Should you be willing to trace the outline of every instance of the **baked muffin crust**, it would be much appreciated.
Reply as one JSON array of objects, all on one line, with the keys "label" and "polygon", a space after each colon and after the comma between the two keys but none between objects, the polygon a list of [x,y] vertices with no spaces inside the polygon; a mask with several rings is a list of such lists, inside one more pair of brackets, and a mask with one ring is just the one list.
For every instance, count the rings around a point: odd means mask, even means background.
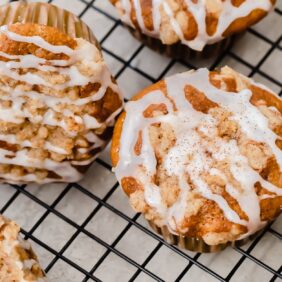
[{"label": "baked muffin crust", "polygon": [[54,181],[74,182],[80,179],[84,170],[90,165],[100,151],[105,147],[111,136],[111,131],[115,118],[122,109],[122,100],[119,90],[104,61],[98,47],[81,38],[72,38],[52,27],[36,24],[26,23],[2,26],[0,32],[0,156],[0,177],[3,181],[12,183],[25,182],[31,182],[46,183]]},{"label": "baked muffin crust", "polygon": [[111,154],[115,172],[135,211],[143,213],[146,218],[160,227],[167,226],[172,233],[178,235],[201,238],[209,245],[215,245],[245,238],[259,230],[268,222],[276,218],[280,214],[282,203],[282,194],[281,169],[282,159],[281,148],[282,104],[281,99],[265,86],[259,84],[227,67],[211,72],[205,69],[179,74],[161,81],[147,88],[136,96],[126,106],[115,127]]},{"label": "baked muffin crust", "polygon": [[195,50],[201,51],[205,45],[215,43],[232,34],[243,31],[250,26],[256,23],[267,14],[275,3],[275,0],[265,0],[261,1],[245,0],[234,0],[230,1],[218,0],[207,0],[205,1],[191,0],[184,1],[180,0],[110,0],[117,8],[121,15],[124,22],[130,26],[136,28],[146,35],[158,38],[165,44],[170,45],[180,41],[184,44]]}]

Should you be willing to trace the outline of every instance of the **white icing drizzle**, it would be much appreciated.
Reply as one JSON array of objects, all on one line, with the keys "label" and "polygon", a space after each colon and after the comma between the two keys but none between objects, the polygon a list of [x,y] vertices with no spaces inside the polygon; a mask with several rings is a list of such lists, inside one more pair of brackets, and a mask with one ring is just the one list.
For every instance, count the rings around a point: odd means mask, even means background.
[{"label": "white icing drizzle", "polygon": [[[3,141],[7,142],[9,144],[14,144],[19,145],[22,147],[28,147],[32,148],[33,147],[32,143],[28,140],[21,141],[17,140],[16,136],[11,134],[0,134],[0,140]],[[67,154],[67,153],[63,148],[56,146],[47,141],[46,141],[44,145],[44,149],[60,154]]]},{"label": "white icing drizzle", "polygon": [[121,5],[125,12],[123,15],[123,20],[129,24],[129,25],[133,26],[130,15],[131,9],[131,5],[130,0],[121,0]]},{"label": "white icing drizzle", "polygon": [[63,45],[59,46],[53,45],[49,43],[39,36],[25,36],[9,31],[8,27],[5,25],[6,26],[1,26],[1,32],[3,33],[10,39],[17,42],[22,42],[31,43],[52,53],[58,54],[62,53],[71,56],[74,54],[74,50],[67,46]]},{"label": "white icing drizzle", "polygon": [[224,32],[232,22],[239,18],[247,16],[255,9],[261,9],[267,11],[271,10],[272,6],[270,0],[252,1],[254,0],[245,0],[238,8],[232,5],[231,0],[217,1],[218,5],[221,5],[219,9],[220,11],[217,29],[215,33],[211,36],[208,35],[206,31],[206,23],[207,5],[206,1],[200,0],[195,3],[191,0],[186,0],[184,1],[189,11],[193,15],[198,27],[198,33],[195,39],[191,40],[186,40],[182,29],[176,18],[168,0],[152,0],[152,5],[153,31],[148,30],[145,26],[144,19],[142,15],[142,8],[139,0],[134,0],[130,2],[129,0],[122,0],[118,2],[118,7],[122,7],[122,20],[131,26],[133,26],[131,19],[131,13],[133,8],[136,13],[136,19],[139,26],[143,32],[148,35],[160,38],[161,28],[161,7],[169,18],[171,26],[181,42],[193,49],[201,51],[205,45],[214,43],[222,39]]},{"label": "white icing drizzle", "polygon": [[8,164],[17,165],[25,167],[30,167],[40,169],[46,169],[54,172],[68,182],[75,181],[79,180],[81,178],[81,174],[74,168],[73,168],[69,162],[56,162],[50,159],[46,159],[42,161],[37,159],[31,158],[28,156],[26,148],[15,153],[4,149],[0,149],[0,159],[2,164]]},{"label": "white icing drizzle", "polygon": [[[97,92],[90,93],[89,97],[73,99],[69,97],[56,97],[33,91],[24,90],[19,86],[13,87],[1,85],[0,101],[11,101],[11,107],[7,108],[0,107],[0,120],[3,121],[19,124],[23,123],[26,119],[33,123],[57,127],[61,127],[66,134],[74,138],[78,136],[78,131],[71,131],[70,125],[74,123],[84,128],[83,134],[92,140],[87,148],[80,148],[80,153],[86,153],[96,148],[104,148],[107,142],[102,140],[95,134],[93,130],[103,127],[112,126],[115,118],[120,112],[121,107],[114,112],[102,123],[98,122],[95,117],[86,114],[78,115],[69,110],[61,108],[70,106],[74,106],[78,107],[101,100],[105,95],[108,88],[111,88],[122,100],[122,96],[107,67],[101,56],[100,52],[96,46],[82,39],[75,39],[77,43],[77,48],[73,50],[69,47],[64,45],[59,46],[50,44],[39,36],[24,36],[10,31],[7,26],[0,27],[0,33],[6,36],[11,40],[18,42],[31,43],[52,53],[57,54],[64,54],[70,57],[66,60],[48,60],[37,57],[33,55],[10,55],[0,50],[0,56],[9,60],[8,62],[0,61],[0,75],[14,80],[23,82],[29,85],[40,85],[48,87],[55,90],[64,90],[67,88],[77,86],[85,86],[91,83],[98,83],[100,87]],[[72,182],[77,181],[83,176],[71,165],[83,166],[92,162],[96,156],[91,157],[89,160],[68,162],[56,162],[50,159],[46,159],[42,161],[28,157],[26,148],[33,148],[32,144],[29,140],[19,141],[14,134],[0,134],[0,140],[12,144],[20,145],[21,149],[15,153],[0,148],[0,163],[40,169],[45,169],[54,172],[62,178],[55,181],[63,181]],[[23,176],[18,176],[11,174],[0,175],[3,179],[13,183],[35,181],[39,182],[35,174],[30,173]],[[24,108],[25,103],[30,100],[35,101],[43,107],[49,108],[43,115],[35,115],[29,111],[28,107]],[[65,155],[69,154],[64,149],[49,142],[45,141],[43,148],[51,152]],[[65,82],[52,83],[46,80],[45,73],[49,76],[53,74],[62,76],[66,78]],[[21,74],[17,71],[22,69],[33,69],[41,72],[28,72]],[[55,179],[47,178],[39,181],[40,183],[47,183]],[[87,70],[87,75],[80,71],[80,64]],[[69,122],[71,118],[72,123]]]},{"label": "white icing drizzle", "polygon": [[73,63],[75,63],[68,60],[48,60],[41,58],[35,56],[30,54],[28,55],[11,55],[4,52],[0,51],[0,56],[11,60],[18,60],[24,62],[29,65],[34,66],[32,67],[37,66],[40,64],[44,65],[45,64],[48,62],[49,65],[62,66],[60,67],[68,66]]},{"label": "white icing drizzle", "polygon": [[85,124],[86,129],[93,129],[98,128],[103,124],[101,124],[93,117],[87,114],[83,116],[84,126]]},{"label": "white icing drizzle", "polygon": [[[260,209],[259,200],[282,196],[282,189],[263,179],[258,172],[251,168],[246,157],[241,154],[236,139],[226,140],[217,135],[217,120],[209,114],[205,114],[194,109],[185,96],[184,89],[186,85],[191,85],[205,94],[208,99],[216,103],[222,108],[232,113],[230,120],[234,119],[239,125],[241,130],[248,138],[268,145],[281,169],[282,161],[282,153],[274,142],[278,137],[268,126],[267,118],[250,102],[251,94],[250,90],[243,90],[238,93],[226,92],[215,87],[209,82],[209,71],[205,69],[179,74],[165,79],[168,97],[159,90],[154,90],[138,100],[128,102],[125,107],[126,115],[120,140],[119,162],[114,170],[119,181],[126,177],[134,177],[143,184],[145,201],[158,212],[164,223],[173,233],[188,231],[181,229],[181,223],[184,218],[187,205],[187,194],[191,189],[184,175],[188,174],[195,187],[193,191],[201,194],[204,198],[214,201],[220,208],[229,221],[246,226],[249,230],[238,239],[244,238],[253,233],[266,224],[260,220]],[[177,175],[181,192],[177,200],[169,209],[164,205],[159,188],[152,180],[156,172],[156,158],[148,136],[148,129],[151,124],[161,122],[169,123],[173,128],[176,139],[176,144],[169,151],[162,162],[169,176]],[[214,193],[202,177],[203,173],[220,176],[227,183],[225,189],[238,203],[244,213],[248,216],[248,220],[243,220],[229,205],[223,196]],[[243,192],[232,186],[223,172],[214,167],[214,161],[218,162],[228,160],[231,174],[241,185]],[[156,102],[166,104],[168,114],[152,118],[144,118],[143,111]],[[275,195],[266,195],[258,197],[254,187],[255,183],[260,183],[264,188]],[[142,134],[142,149],[140,155],[136,155],[134,149],[140,130]],[[203,139],[199,133],[200,132],[210,139]],[[250,83],[259,87],[256,83],[249,79]],[[171,101],[173,101],[177,110],[175,112]],[[212,140],[214,146],[211,146],[208,140]],[[210,153],[212,158],[207,157],[206,152]]]}]

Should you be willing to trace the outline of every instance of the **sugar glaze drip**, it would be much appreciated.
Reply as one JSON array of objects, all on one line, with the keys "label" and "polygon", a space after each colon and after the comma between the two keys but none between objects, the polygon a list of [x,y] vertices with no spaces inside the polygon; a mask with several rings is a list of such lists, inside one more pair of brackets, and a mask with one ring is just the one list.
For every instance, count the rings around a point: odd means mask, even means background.
[{"label": "sugar glaze drip", "polygon": [[234,20],[247,16],[255,9],[260,9],[268,12],[272,7],[271,1],[269,0],[256,1],[250,0],[246,0],[238,7],[233,6],[230,0],[221,1],[222,3],[217,29],[215,33],[211,36],[208,35],[206,31],[206,16],[207,14],[206,9],[207,5],[205,0],[200,0],[196,2],[192,0],[186,0],[184,1],[189,11],[193,16],[198,26],[198,33],[195,39],[191,40],[186,40],[179,24],[176,19],[172,9],[166,0],[152,0],[152,5],[153,31],[148,30],[145,26],[142,8],[140,2],[141,0],[123,0],[119,3],[123,11],[122,20],[132,27],[133,25],[131,15],[133,9],[135,10],[137,22],[143,33],[155,37],[160,37],[161,19],[161,9],[163,9],[165,13],[169,18],[170,24],[182,43],[195,50],[201,51],[205,45],[214,43],[223,38],[223,33]]},{"label": "sugar glaze drip", "polygon": [[[90,83],[100,83],[100,88],[87,97],[79,99],[72,99],[68,97],[57,97],[51,96],[35,91],[28,91],[15,87],[5,86],[1,87],[1,100],[7,101],[11,101],[11,107],[7,109],[2,108],[0,111],[0,120],[19,124],[23,123],[27,117],[33,123],[61,127],[66,133],[72,137],[76,137],[79,132],[71,132],[69,127],[65,120],[70,119],[77,124],[84,126],[86,139],[90,142],[90,148],[82,150],[85,153],[95,148],[104,147],[107,143],[101,140],[94,132],[94,130],[104,126],[111,126],[112,122],[122,109],[117,110],[103,123],[98,122],[94,117],[87,114],[80,116],[76,115],[67,109],[62,111],[61,106],[66,105],[82,106],[102,99],[108,88],[119,94],[122,101],[120,92],[117,85],[112,80],[111,75],[96,46],[81,39],[76,39],[78,47],[74,50],[65,45],[59,46],[50,44],[39,36],[23,36],[10,31],[7,26],[1,26],[0,32],[6,36],[11,40],[19,42],[31,43],[48,51],[55,54],[65,54],[70,58],[66,60],[48,60],[37,57],[33,55],[11,55],[1,51],[0,56],[12,61],[4,62],[0,60],[0,75],[32,85],[43,85],[58,90],[63,90],[69,87],[78,86],[85,86]],[[35,160],[29,157],[25,148],[33,147],[29,140],[20,141],[16,139],[15,135],[8,135],[0,134],[0,140],[12,144],[20,145],[22,149],[14,155],[11,151],[0,149],[0,163],[12,164],[40,169],[46,169],[54,172],[62,178],[57,181],[77,181],[83,176],[71,165],[82,166],[91,163],[96,156],[86,161],[74,161],[74,163],[64,162],[56,162],[50,159],[43,162]],[[42,72],[55,72],[70,78],[66,83],[53,85],[37,74],[30,73],[24,74],[18,74],[14,69],[30,69],[30,68],[38,70]],[[22,109],[23,105],[26,101],[25,98],[38,101],[49,109],[43,116],[34,116],[27,110]],[[33,173],[18,177],[12,175],[0,175],[4,179],[9,179],[10,182],[16,183],[20,181],[36,181],[36,177]],[[44,149],[60,154],[64,154],[68,153],[64,149],[49,142],[45,142]],[[82,62],[91,69],[92,73],[89,77],[82,74],[76,64]],[[47,178],[40,183],[47,183],[55,180]],[[62,118],[58,119],[56,114],[60,114]],[[86,138],[93,135],[91,141]],[[6,157],[13,155],[13,158]]]},{"label": "sugar glaze drip", "polygon": [[[195,185],[194,189],[205,198],[214,201],[223,212],[226,218],[231,222],[246,226],[249,231],[237,239],[242,239],[258,230],[266,224],[260,220],[260,200],[275,197],[271,194],[258,197],[253,186],[258,182],[267,190],[277,196],[282,196],[282,189],[263,179],[255,170],[251,168],[246,157],[241,154],[236,141],[232,139],[228,141],[216,136],[217,126],[215,118],[210,115],[195,110],[185,97],[184,89],[187,84],[204,93],[208,99],[216,103],[222,108],[232,112],[232,117],[239,125],[241,130],[249,139],[264,143],[269,146],[281,170],[282,160],[282,153],[275,144],[275,140],[280,138],[268,127],[267,119],[255,106],[250,103],[251,91],[246,89],[238,93],[226,92],[215,87],[209,82],[209,72],[206,68],[201,70],[176,75],[165,79],[167,97],[161,90],[154,90],[138,100],[128,102],[125,108],[126,115],[120,140],[119,161],[114,170],[120,183],[124,177],[134,177],[143,185],[145,200],[147,204],[156,210],[173,234],[180,231],[184,233],[188,231],[180,228],[180,224],[184,218],[187,205],[186,196],[191,189],[184,176],[187,172]],[[170,149],[163,162],[168,175],[177,175],[181,193],[177,200],[172,206],[167,208],[164,204],[160,193],[160,189],[152,180],[156,172],[156,158],[148,136],[148,127],[153,124],[161,122],[169,123],[173,128],[176,138],[176,144]],[[227,182],[226,190],[238,203],[244,213],[248,216],[248,220],[242,220],[238,214],[231,208],[223,196],[213,193],[207,183],[202,179],[201,174],[206,171],[213,175],[218,175],[226,180],[225,174],[218,169],[214,168],[212,163],[205,155],[205,151],[209,151],[215,161],[222,161],[229,157],[230,169],[233,176],[243,187],[243,193]],[[146,108],[157,101],[166,105],[168,114],[152,118],[144,118],[143,113]],[[136,132],[142,132],[142,149],[140,155],[136,155],[134,148],[138,137]],[[197,130],[213,138],[214,148],[201,138]],[[193,155],[192,159],[187,163],[187,155]],[[250,80],[251,85],[260,86],[251,80]],[[176,112],[173,107],[177,108]]]}]

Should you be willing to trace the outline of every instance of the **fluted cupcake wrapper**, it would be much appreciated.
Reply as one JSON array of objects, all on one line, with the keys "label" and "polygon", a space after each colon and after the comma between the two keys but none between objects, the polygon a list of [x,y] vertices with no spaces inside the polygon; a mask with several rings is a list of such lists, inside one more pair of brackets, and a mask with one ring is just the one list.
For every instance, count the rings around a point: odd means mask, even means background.
[{"label": "fluted cupcake wrapper", "polygon": [[159,39],[148,36],[133,28],[129,26],[126,26],[132,35],[148,47],[161,54],[163,54],[176,59],[180,59],[184,61],[188,61],[190,59],[205,59],[218,56],[228,48],[232,44],[234,40],[234,36],[229,37],[217,43],[210,45],[206,45],[202,51],[197,51],[192,49],[185,45],[180,43],[181,42],[170,45],[166,45],[162,43]]},{"label": "fluted cupcake wrapper", "polygon": [[205,243],[203,239],[194,237],[183,236],[179,236],[171,233],[167,227],[165,226],[160,227],[156,225],[153,221],[148,221],[149,224],[155,232],[162,236],[165,241],[172,245],[176,245],[181,248],[184,249],[195,252],[204,253],[213,253],[218,252],[223,250],[229,246],[235,247],[240,247],[244,245],[258,236],[263,232],[263,229],[253,234],[248,237],[241,240],[238,240],[217,245],[209,245]]},{"label": "fluted cupcake wrapper", "polygon": [[27,3],[27,1],[20,1],[0,6],[0,26],[7,25],[15,23],[34,23],[54,27],[73,38],[82,38],[99,46],[98,42],[89,27],[81,20],[73,14],[63,9],[57,7],[53,5],[45,3]]}]

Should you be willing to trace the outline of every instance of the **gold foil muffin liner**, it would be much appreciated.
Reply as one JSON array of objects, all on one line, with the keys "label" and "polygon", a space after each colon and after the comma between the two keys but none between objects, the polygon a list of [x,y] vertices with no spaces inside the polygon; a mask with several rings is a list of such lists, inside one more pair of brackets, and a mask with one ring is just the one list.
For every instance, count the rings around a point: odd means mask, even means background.
[{"label": "gold foil muffin liner", "polygon": [[181,248],[184,249],[195,252],[204,253],[213,253],[218,252],[223,250],[229,246],[236,247],[240,247],[259,236],[263,231],[264,229],[257,232],[253,234],[248,237],[241,240],[238,240],[217,245],[209,245],[205,243],[203,239],[199,238],[183,236],[173,235],[166,226],[159,227],[153,221],[147,221],[153,230],[157,233],[162,236],[165,241],[172,245],[176,245]]},{"label": "gold foil muffin liner", "polygon": [[20,2],[15,2],[1,6],[0,7],[0,26],[7,25],[15,23],[34,23],[54,27],[73,38],[82,38],[88,41],[93,43],[100,48],[98,42],[89,27],[81,20],[73,14],[63,9],[57,7],[51,4],[43,3],[27,3],[27,1],[18,1]]},{"label": "gold foil muffin liner", "polygon": [[206,45],[202,51],[197,51],[192,49],[185,45],[180,43],[181,42],[170,45],[166,45],[162,43],[159,39],[148,36],[142,33],[138,30],[131,28],[133,27],[126,26],[132,35],[148,47],[159,53],[176,59],[180,59],[186,61],[192,58],[195,59],[205,59],[218,56],[223,52],[230,46],[234,43],[235,36],[228,37],[217,43],[210,45]]}]

